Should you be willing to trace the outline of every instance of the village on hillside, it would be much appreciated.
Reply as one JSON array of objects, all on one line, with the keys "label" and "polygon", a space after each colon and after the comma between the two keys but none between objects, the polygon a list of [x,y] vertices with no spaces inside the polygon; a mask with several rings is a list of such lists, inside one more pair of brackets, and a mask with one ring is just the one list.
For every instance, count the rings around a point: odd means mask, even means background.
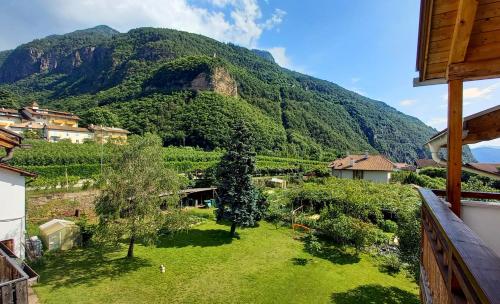
[{"label": "village on hillside", "polygon": [[115,141],[116,142],[126,142],[128,131],[117,127],[90,125],[85,128],[78,126],[79,117],[71,113],[40,108],[35,101],[29,106],[24,107],[18,110],[16,109],[0,108],[0,126],[21,135],[30,135],[36,137],[42,138],[50,142],[57,142],[63,140],[68,140],[74,143],[80,144],[91,140],[99,142]]},{"label": "village on hillside", "polygon": [[[18,49],[0,56],[0,241],[0,304],[61,303],[405,303],[500,303],[500,162],[478,162],[468,147],[500,139],[500,104],[470,114],[464,111],[471,93],[464,88],[464,82],[500,78],[500,2],[480,0],[421,0],[417,41],[417,78],[408,80],[418,90],[431,85],[446,88],[446,126],[438,132],[418,120],[329,83],[279,66],[269,52],[254,50],[179,31],[150,28],[135,29],[123,34],[105,26],[45,38],[56,51],[44,53],[29,45],[30,62],[43,58],[33,74],[26,65],[16,73],[4,67]],[[61,112],[49,93],[40,92],[42,106],[34,101],[27,103],[15,89],[35,79],[41,87],[56,78],[62,86],[75,79],[80,88],[67,87],[65,93],[79,92],[71,112]],[[87,122],[83,114],[90,110],[78,104],[119,83],[97,108],[128,123],[106,126]],[[103,70],[94,75],[89,71],[100,63],[108,69],[133,68],[109,80]],[[398,130],[388,119],[408,119],[406,130]],[[339,129],[329,129],[327,115],[337,114]],[[417,146],[406,137],[408,131],[422,132],[412,137],[423,141]],[[130,35],[142,43],[135,49],[125,44]],[[130,54],[136,51],[145,57],[140,60]],[[147,70],[149,64],[158,64],[153,73]],[[104,48],[114,43],[113,54]]]}]

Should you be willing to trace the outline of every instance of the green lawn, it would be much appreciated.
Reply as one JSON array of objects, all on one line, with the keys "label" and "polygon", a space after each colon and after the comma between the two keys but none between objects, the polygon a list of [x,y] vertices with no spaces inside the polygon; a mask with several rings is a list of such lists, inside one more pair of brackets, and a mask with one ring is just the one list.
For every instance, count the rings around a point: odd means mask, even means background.
[{"label": "green lawn", "polygon": [[[257,228],[239,230],[240,239],[230,239],[227,226],[219,225],[210,220],[196,227],[189,232],[177,235],[173,238],[165,238],[155,247],[136,246],[136,257],[131,261],[123,258],[126,253],[125,248],[118,252],[107,252],[103,258],[91,250],[79,249],[47,256],[44,264],[37,267],[42,280],[34,288],[42,303],[411,303],[419,303],[417,285],[402,275],[392,276],[379,271],[372,258],[366,255],[356,256],[338,252],[327,259],[316,257],[304,252],[302,242],[294,239],[292,230],[285,228],[275,229],[272,225],[264,222]],[[167,271],[162,275],[159,270],[159,264],[165,264]]]}]

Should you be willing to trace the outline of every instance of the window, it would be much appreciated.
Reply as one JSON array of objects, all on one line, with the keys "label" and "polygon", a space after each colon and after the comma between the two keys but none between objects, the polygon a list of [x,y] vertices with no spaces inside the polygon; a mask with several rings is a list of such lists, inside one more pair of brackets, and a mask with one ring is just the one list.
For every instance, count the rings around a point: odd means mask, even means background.
[{"label": "window", "polygon": [[353,179],[363,179],[363,171],[361,170],[353,170]]}]

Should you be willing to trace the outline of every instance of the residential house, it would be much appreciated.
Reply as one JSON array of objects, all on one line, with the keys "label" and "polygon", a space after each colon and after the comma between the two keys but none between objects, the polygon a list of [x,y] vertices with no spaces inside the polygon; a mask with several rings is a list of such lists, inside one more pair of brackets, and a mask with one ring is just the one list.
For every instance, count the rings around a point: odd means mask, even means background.
[{"label": "residential house", "polygon": [[23,107],[20,111],[21,115],[27,120],[32,121],[46,125],[62,126],[73,127],[78,127],[78,122],[80,119],[79,117],[71,113],[67,112],[57,111],[46,109],[41,109],[37,103],[33,102],[31,106]]},{"label": "residential house", "polygon": [[12,109],[0,108],[0,127],[8,127],[14,124],[19,123],[22,121],[21,114],[19,114],[18,110]]},{"label": "residential house", "polygon": [[117,143],[122,143],[127,141],[127,137],[130,132],[124,129],[115,127],[110,127],[91,125],[87,128],[93,133],[93,137],[95,141],[100,143],[107,142],[111,141]]},{"label": "residential house", "polygon": [[80,119],[77,115],[72,113],[41,108],[35,101],[30,106],[26,106],[19,110],[0,108],[0,127],[4,127],[19,134],[24,134],[28,131],[36,132],[40,137],[45,139],[50,142],[57,142],[61,140],[68,140],[74,143],[82,143],[88,140],[95,140],[99,142],[105,142],[112,141],[120,143],[126,142],[129,131],[120,128],[103,126],[97,126],[91,125],[87,128],[82,128],[77,125]]},{"label": "residential house", "polygon": [[385,157],[381,155],[370,155],[366,153],[362,155],[348,155],[347,157],[335,160],[329,166],[332,170],[332,175],[339,178],[362,179],[379,183],[389,183],[391,176],[391,174],[395,167],[393,163]]},{"label": "residential house", "polygon": [[6,161],[12,158],[13,150],[21,144],[22,137],[6,129],[0,128],[0,147],[4,149],[6,156],[0,158],[0,197],[3,197],[0,201],[0,242],[2,243],[19,258],[24,258],[25,254],[25,236],[26,232],[25,227],[26,223],[25,208],[25,177],[35,177],[35,174],[28,172],[24,170],[7,164]]},{"label": "residential house", "polygon": [[63,140],[69,140],[73,143],[84,143],[85,141],[94,139],[94,134],[86,128],[75,127],[52,125],[45,125],[43,129],[43,137],[50,142],[57,142]]},{"label": "residential house", "polygon": [[417,169],[420,169],[430,167],[446,167],[443,165],[438,163],[432,159],[417,159],[415,162]]}]

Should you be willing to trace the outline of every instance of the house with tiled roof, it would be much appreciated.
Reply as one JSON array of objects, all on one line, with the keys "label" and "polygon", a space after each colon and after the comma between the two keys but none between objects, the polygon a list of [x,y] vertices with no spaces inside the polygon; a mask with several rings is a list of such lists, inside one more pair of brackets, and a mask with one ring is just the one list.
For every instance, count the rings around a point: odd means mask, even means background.
[{"label": "house with tiled roof", "polygon": [[25,254],[26,215],[25,196],[26,191],[25,186],[25,177],[34,177],[36,175],[23,169],[15,167],[6,163],[13,157],[14,149],[18,148],[21,144],[22,138],[21,136],[7,129],[0,128],[0,197],[3,197],[0,201],[0,243],[20,258],[24,258]]},{"label": "house with tiled roof", "polygon": [[391,174],[395,169],[395,165],[387,158],[381,155],[370,155],[366,153],[361,155],[349,155],[346,157],[338,159],[330,163],[329,167],[332,169],[332,175],[339,178],[362,179],[379,183],[386,183],[390,182]]},{"label": "house with tiled roof", "polygon": [[130,132],[122,128],[90,125],[86,128],[79,127],[78,123],[80,119],[78,116],[72,113],[41,108],[35,100],[31,105],[18,109],[12,109],[0,108],[0,127],[4,127],[18,134],[26,135],[26,131],[34,133],[39,137],[45,139],[50,142],[57,142],[63,140],[68,140],[74,143],[83,143],[89,140],[94,140],[100,143],[111,141],[117,143],[125,143],[127,140],[127,136]]}]

